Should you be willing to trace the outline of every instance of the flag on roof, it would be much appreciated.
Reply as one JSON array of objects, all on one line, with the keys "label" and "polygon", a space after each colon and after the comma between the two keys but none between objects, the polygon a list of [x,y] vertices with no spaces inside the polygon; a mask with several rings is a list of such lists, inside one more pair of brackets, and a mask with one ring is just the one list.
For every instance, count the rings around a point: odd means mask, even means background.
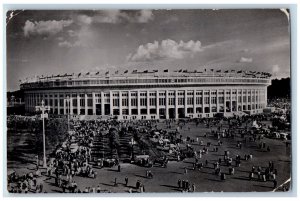
[{"label": "flag on roof", "polygon": [[81,75],[81,73],[79,73],[78,76],[79,78]]},{"label": "flag on roof", "polygon": [[144,73],[148,73],[148,70],[144,70]]},{"label": "flag on roof", "polygon": [[98,73],[97,71],[95,75],[97,75],[101,72],[98,71]]},{"label": "flag on roof", "polygon": [[231,70],[231,72],[235,72],[235,70]]},{"label": "flag on roof", "polygon": [[177,72],[182,72],[182,69],[181,69]]},{"label": "flag on roof", "polygon": [[228,73],[230,71],[227,70],[225,71],[224,72],[224,73]]},{"label": "flag on roof", "polygon": [[158,72],[158,70],[153,70],[153,72]]},{"label": "flag on roof", "polygon": [[218,73],[222,71],[220,70],[215,71]]},{"label": "flag on roof", "polygon": [[87,73],[85,74],[88,75],[91,73],[89,72]]},{"label": "flag on roof", "polygon": [[238,71],[236,72],[238,73],[242,73],[242,70]]},{"label": "flag on roof", "polygon": [[128,70],[126,70],[125,69],[124,74],[128,73]]},{"label": "flag on roof", "polygon": [[210,69],[212,73],[214,70],[214,69]]},{"label": "flag on roof", "polygon": [[105,75],[109,74],[109,72],[108,70],[105,74]]},{"label": "flag on roof", "polygon": [[168,69],[166,69],[162,72],[168,72]]}]

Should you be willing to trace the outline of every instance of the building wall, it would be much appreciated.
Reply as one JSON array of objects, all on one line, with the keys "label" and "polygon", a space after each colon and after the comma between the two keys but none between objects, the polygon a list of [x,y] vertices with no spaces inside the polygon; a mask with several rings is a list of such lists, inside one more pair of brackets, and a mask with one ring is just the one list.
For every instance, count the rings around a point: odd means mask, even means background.
[{"label": "building wall", "polygon": [[111,116],[116,116],[120,119],[128,120],[131,119],[163,119],[189,117],[193,118],[212,117],[218,113],[224,113],[224,115],[232,115],[235,113],[247,112],[252,114],[261,113],[267,104],[267,85],[262,85],[228,86],[183,87],[154,88],[124,89],[113,88],[113,90],[97,88],[74,89],[25,90],[25,110],[28,112],[35,112],[35,106],[41,105],[41,101],[44,100],[46,105],[50,106],[51,110],[48,113],[55,114],[88,115]]}]

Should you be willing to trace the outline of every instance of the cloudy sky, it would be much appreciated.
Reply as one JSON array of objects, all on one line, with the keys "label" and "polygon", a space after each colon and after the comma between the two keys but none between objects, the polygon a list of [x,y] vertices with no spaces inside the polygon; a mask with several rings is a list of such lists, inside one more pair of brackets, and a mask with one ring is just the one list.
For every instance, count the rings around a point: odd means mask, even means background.
[{"label": "cloudy sky", "polygon": [[277,9],[271,10],[258,9],[256,10],[137,10],[125,11],[121,10],[45,11],[16,11],[7,13],[7,90],[15,90],[19,88],[19,80],[38,75],[46,75],[70,73],[125,70],[166,69],[177,70],[181,69],[194,70],[201,70],[205,68],[213,68],[217,70],[236,69],[241,70],[264,71],[272,73],[276,77],[288,77],[290,72],[290,43],[289,22],[285,13]]}]

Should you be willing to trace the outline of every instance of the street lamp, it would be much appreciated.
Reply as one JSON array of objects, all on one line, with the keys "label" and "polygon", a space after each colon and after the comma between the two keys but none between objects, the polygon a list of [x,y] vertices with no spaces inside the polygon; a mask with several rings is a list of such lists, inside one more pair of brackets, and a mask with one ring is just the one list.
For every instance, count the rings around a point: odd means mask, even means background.
[{"label": "street lamp", "polygon": [[45,120],[44,122],[45,116],[45,112],[46,110],[50,110],[50,107],[49,106],[45,106],[44,100],[42,100],[41,105],[42,106],[36,106],[36,111],[42,111],[42,115],[41,115],[43,126],[42,130],[43,136],[43,167],[46,168],[47,166],[46,151],[45,134]]}]

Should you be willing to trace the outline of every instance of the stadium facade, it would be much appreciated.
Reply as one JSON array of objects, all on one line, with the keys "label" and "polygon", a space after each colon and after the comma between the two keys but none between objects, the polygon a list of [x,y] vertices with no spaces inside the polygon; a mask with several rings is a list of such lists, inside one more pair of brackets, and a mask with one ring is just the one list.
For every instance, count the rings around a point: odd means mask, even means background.
[{"label": "stadium facade", "polygon": [[267,86],[271,84],[270,74],[259,72],[230,71],[190,72],[181,70],[172,72],[165,70],[163,72],[153,71],[148,71],[138,72],[136,70],[130,73],[127,70],[120,74],[117,70],[113,75],[108,72],[101,74],[101,72],[81,74],[69,74],[46,77],[40,77],[22,82],[20,86],[25,95],[25,111],[34,114],[36,106],[41,105],[42,99],[50,109],[49,114],[66,115],[68,114],[74,117],[85,117],[116,118],[121,120],[144,119],[162,119],[183,118],[187,117],[192,118],[212,117],[218,114],[229,116],[243,114],[254,114],[261,113],[267,104]]}]

